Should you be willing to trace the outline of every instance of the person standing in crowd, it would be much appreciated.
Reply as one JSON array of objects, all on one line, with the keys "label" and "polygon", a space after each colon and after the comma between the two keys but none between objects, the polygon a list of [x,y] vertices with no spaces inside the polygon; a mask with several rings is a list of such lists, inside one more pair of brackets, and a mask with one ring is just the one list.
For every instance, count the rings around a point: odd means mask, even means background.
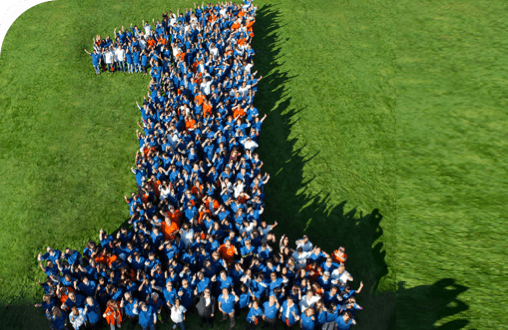
[{"label": "person standing in crowd", "polygon": [[[206,288],[203,292],[197,295],[198,299],[196,306],[199,315],[201,319],[201,327],[204,327],[206,321],[210,326],[210,328],[213,328],[213,318],[215,314],[216,304],[216,299],[211,293],[211,288]],[[195,292],[197,293],[197,288]]]}]

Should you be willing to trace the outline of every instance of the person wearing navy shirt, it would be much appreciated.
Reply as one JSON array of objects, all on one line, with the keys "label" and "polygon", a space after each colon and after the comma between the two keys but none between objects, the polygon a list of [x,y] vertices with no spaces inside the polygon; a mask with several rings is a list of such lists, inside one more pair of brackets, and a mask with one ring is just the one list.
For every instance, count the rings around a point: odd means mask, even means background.
[{"label": "person wearing navy shirt", "polygon": [[59,309],[58,307],[54,306],[52,309],[52,315],[51,320],[53,324],[53,329],[56,330],[68,330],[67,325],[67,314]]},{"label": "person wearing navy shirt", "polygon": [[92,296],[86,298],[86,303],[84,307],[84,316],[85,314],[87,320],[87,324],[89,325],[92,330],[96,330],[101,319],[101,314],[100,307],[98,303]]},{"label": "person wearing navy shirt", "polygon": [[135,326],[138,322],[139,317],[138,314],[134,313],[134,311],[135,305],[139,305],[139,301],[137,298],[133,297],[131,293],[127,292],[126,294],[125,292],[124,298],[121,303],[121,307],[124,311],[126,316],[130,320],[132,329],[134,329]]},{"label": "person wearing navy shirt", "polygon": [[35,303],[34,307],[43,309],[46,317],[50,323],[50,327],[53,328],[52,317],[52,310],[55,305],[55,300],[51,295],[47,294],[43,295],[43,299],[42,303],[36,304]]}]

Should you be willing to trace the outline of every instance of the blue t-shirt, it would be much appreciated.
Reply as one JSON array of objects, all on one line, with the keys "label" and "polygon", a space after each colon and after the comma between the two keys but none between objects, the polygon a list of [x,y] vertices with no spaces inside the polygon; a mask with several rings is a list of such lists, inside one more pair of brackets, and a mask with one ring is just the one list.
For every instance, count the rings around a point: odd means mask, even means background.
[{"label": "blue t-shirt", "polygon": [[232,313],[234,310],[235,297],[229,293],[227,301],[222,293],[219,297],[218,301],[221,305],[221,310],[228,314]]},{"label": "blue t-shirt", "polygon": [[257,309],[253,307],[251,307],[247,316],[247,322],[256,324],[260,321],[262,314],[263,316],[263,311],[259,306]]},{"label": "blue t-shirt", "polygon": [[277,305],[277,303],[274,303],[271,307],[269,301],[267,301],[263,303],[263,308],[265,317],[271,319],[275,318],[278,310]]}]

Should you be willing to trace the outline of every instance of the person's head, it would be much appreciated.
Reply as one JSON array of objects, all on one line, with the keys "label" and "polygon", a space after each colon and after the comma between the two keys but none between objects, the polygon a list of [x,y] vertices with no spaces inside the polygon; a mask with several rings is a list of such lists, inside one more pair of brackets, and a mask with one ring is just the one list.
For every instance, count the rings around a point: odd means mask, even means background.
[{"label": "person's head", "polygon": [[293,298],[290,296],[288,296],[287,299],[288,306],[292,306],[294,302],[293,303]]},{"label": "person's head", "polygon": [[70,299],[73,301],[77,300],[76,299],[75,293],[73,292],[69,292],[68,297]]},{"label": "person's head", "polygon": [[343,315],[343,318],[346,324],[347,324],[351,321],[352,317],[352,313],[350,311],[346,311]]},{"label": "person's head", "polygon": [[169,291],[173,290],[172,289],[172,283],[171,281],[167,281],[166,285],[166,289]]},{"label": "person's head", "polygon": [[323,278],[324,280],[328,280],[330,277],[330,273],[327,271],[326,270],[323,274]]},{"label": "person's head", "polygon": [[210,297],[211,291],[209,288],[206,288],[204,291],[204,296],[206,297]]},{"label": "person's head", "polygon": [[145,302],[140,302],[139,305],[139,307],[142,309],[140,310],[147,311],[147,307]]},{"label": "person's head", "polygon": [[94,302],[93,299],[94,298],[90,296],[86,298],[86,301],[88,305],[92,306]]},{"label": "person's head", "polygon": [[[158,293],[154,292],[151,294],[151,299],[155,301],[157,301],[157,300],[159,297]],[[170,281],[169,283],[171,283]]]},{"label": "person's head", "polygon": [[188,280],[186,279],[185,278],[182,282],[182,285],[184,288],[188,288],[189,284]]},{"label": "person's head", "polygon": [[53,316],[58,318],[61,317],[61,311],[58,307],[54,306],[52,309],[52,314]]},{"label": "person's head", "polygon": [[311,299],[313,297],[313,293],[312,290],[308,290],[306,294],[307,298],[307,299]]},{"label": "person's head", "polygon": [[71,312],[75,315],[79,315],[78,307],[75,305],[74,304],[71,308]]}]

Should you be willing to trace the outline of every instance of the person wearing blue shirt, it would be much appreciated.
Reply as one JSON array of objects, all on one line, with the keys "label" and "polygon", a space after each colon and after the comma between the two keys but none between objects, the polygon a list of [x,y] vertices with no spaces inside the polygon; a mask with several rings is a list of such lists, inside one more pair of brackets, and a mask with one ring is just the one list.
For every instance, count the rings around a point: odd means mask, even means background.
[{"label": "person wearing blue shirt", "polygon": [[193,300],[193,291],[187,279],[183,279],[185,280],[182,280],[182,285],[179,289],[178,294],[178,296],[183,306],[188,310],[192,308]]},{"label": "person wearing blue shirt", "polygon": [[226,321],[229,317],[230,323],[229,330],[233,329],[235,325],[235,317],[234,312],[235,302],[240,300],[234,291],[230,295],[228,288],[222,288],[222,294],[217,298],[219,311],[222,311],[223,317],[220,322]]},{"label": "person wearing blue shirt", "polygon": [[349,330],[351,326],[356,324],[356,321],[354,320],[350,311],[346,311],[341,315],[338,316],[335,321],[337,330]]},{"label": "person wearing blue shirt", "polygon": [[34,307],[43,309],[46,317],[50,323],[50,327],[53,328],[52,317],[52,310],[54,306],[55,308],[55,299],[49,294],[44,294],[42,303],[36,304],[35,303]]},{"label": "person wearing blue shirt", "polygon": [[87,322],[90,327],[92,330],[96,330],[100,321],[102,316],[101,315],[100,307],[98,303],[95,299],[90,296],[86,298],[86,303],[84,307],[84,315],[86,316]]},{"label": "person wearing blue shirt", "polygon": [[268,301],[264,302],[263,305],[263,316],[262,318],[264,322],[264,324],[263,328],[267,328],[268,327],[273,330],[275,329],[276,325],[277,317],[277,313],[280,307],[277,298],[274,294],[271,294]]},{"label": "person wearing blue shirt", "polygon": [[140,304],[138,299],[133,297],[131,293],[127,292],[124,296],[124,299],[122,299],[120,307],[124,309],[125,314],[130,321],[132,327],[133,329],[138,322],[138,318],[139,320],[138,314],[134,313],[135,304],[136,305]]},{"label": "person wearing blue shirt", "polygon": [[96,50],[94,48],[93,53],[88,52],[85,48],[84,50],[87,54],[91,55],[92,59],[92,63],[94,68],[96,72],[96,75],[100,75],[101,56],[102,55],[98,54]]},{"label": "person wearing blue shirt", "polygon": [[68,320],[67,314],[59,309],[58,307],[54,306],[52,309],[52,315],[51,320],[53,325],[53,329],[56,330],[61,330],[68,329],[67,326],[67,318]]},{"label": "person wearing blue shirt", "polygon": [[300,323],[301,327],[302,330],[314,330],[316,325],[316,318],[313,313],[315,313],[313,308],[307,308],[304,313],[302,313],[300,317],[301,319]]},{"label": "person wearing blue shirt", "polygon": [[263,311],[259,305],[259,301],[255,300],[249,305],[250,308],[246,318],[247,322],[247,326],[246,328],[247,330],[252,329],[256,329],[256,327],[260,320],[263,316]]},{"label": "person wearing blue shirt", "polygon": [[140,302],[139,305],[135,303],[134,307],[133,312],[138,315],[139,319],[139,323],[141,326],[143,330],[156,330],[157,315],[153,307],[148,305],[144,302]]},{"label": "person wearing blue shirt", "polygon": [[293,326],[300,318],[299,314],[299,310],[297,306],[294,302],[292,297],[288,296],[287,300],[283,303],[281,309],[280,308],[281,315],[281,319],[286,326],[289,327]]}]

